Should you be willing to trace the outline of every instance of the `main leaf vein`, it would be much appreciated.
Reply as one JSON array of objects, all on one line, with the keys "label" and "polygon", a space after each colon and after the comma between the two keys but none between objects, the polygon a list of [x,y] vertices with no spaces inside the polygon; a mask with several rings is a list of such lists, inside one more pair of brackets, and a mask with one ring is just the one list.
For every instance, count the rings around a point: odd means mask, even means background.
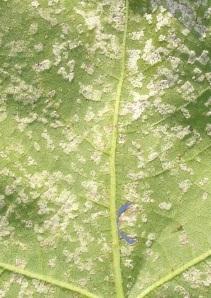
[{"label": "main leaf vein", "polygon": [[120,252],[119,237],[118,233],[116,215],[117,217],[117,212],[116,201],[117,193],[116,170],[116,154],[118,134],[118,128],[119,112],[121,95],[125,76],[126,48],[127,33],[128,19],[128,15],[129,5],[128,0],[125,0],[125,22],[123,39],[122,50],[121,67],[120,78],[117,87],[115,103],[114,107],[113,122],[113,129],[111,142],[110,159],[110,210],[111,224],[112,242],[113,264],[114,277],[115,281],[116,294],[118,298],[123,298],[124,295],[121,270],[120,257]]}]

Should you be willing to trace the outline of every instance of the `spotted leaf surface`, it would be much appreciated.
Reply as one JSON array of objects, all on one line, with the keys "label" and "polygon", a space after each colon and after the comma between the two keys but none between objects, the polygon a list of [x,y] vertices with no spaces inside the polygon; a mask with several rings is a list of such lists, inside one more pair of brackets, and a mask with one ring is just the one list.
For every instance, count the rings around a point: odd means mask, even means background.
[{"label": "spotted leaf surface", "polygon": [[0,298],[13,298],[40,297],[53,298],[110,297],[125,298],[148,297],[152,298],[175,297],[206,298],[211,296],[211,168],[209,164],[211,159],[211,124],[210,21],[211,9],[209,0],[146,0],[142,1],[136,0],[1,0],[0,7],[0,270]]}]

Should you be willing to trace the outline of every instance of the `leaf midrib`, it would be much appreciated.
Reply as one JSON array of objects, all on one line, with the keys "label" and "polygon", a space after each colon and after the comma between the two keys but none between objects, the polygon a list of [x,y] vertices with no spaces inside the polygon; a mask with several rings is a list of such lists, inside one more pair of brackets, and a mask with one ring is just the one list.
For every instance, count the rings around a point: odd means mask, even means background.
[{"label": "leaf midrib", "polygon": [[117,298],[124,298],[123,284],[121,271],[120,254],[119,236],[118,234],[117,221],[116,217],[117,213],[117,208],[116,204],[117,194],[116,171],[116,154],[118,135],[118,127],[119,115],[120,103],[122,91],[123,84],[125,76],[126,56],[126,50],[127,32],[128,22],[129,4],[128,0],[125,0],[125,20],[123,37],[122,48],[121,68],[119,81],[117,87],[114,107],[113,120],[113,126],[111,142],[110,157],[110,213],[111,227],[112,243],[113,265],[113,269],[115,285],[116,294]]}]

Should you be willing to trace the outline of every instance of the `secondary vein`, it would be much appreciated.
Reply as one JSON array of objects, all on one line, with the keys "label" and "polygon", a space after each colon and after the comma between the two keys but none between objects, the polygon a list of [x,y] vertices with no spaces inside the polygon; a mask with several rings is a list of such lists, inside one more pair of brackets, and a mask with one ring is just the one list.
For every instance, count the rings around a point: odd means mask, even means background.
[{"label": "secondary vein", "polygon": [[120,78],[117,86],[116,97],[114,108],[113,121],[113,127],[111,143],[110,158],[110,208],[111,224],[112,242],[113,264],[114,277],[115,281],[116,294],[118,298],[123,298],[124,294],[122,280],[121,268],[120,259],[120,251],[119,238],[116,218],[117,214],[116,200],[117,194],[116,169],[116,154],[118,134],[118,126],[119,114],[120,102],[123,84],[125,76],[126,52],[127,29],[128,25],[128,11],[129,5],[128,0],[125,0],[125,22],[123,39],[122,50],[121,67]]},{"label": "secondary vein", "polygon": [[137,296],[137,298],[141,298],[145,297],[150,293],[164,284],[168,282],[174,278],[187,270],[191,267],[205,260],[210,256],[211,256],[211,250],[208,250],[208,251],[204,253],[183,265],[172,272],[168,274],[144,290],[141,294]]},{"label": "secondary vein", "polygon": [[43,281],[52,285],[55,286],[68,290],[79,293],[83,295],[83,297],[95,298],[99,298],[100,297],[96,295],[92,293],[91,293],[85,289],[79,287],[73,284],[72,284],[58,280],[52,277],[43,275],[38,273],[31,272],[27,270],[19,268],[10,264],[0,262],[0,267],[4,269],[5,270],[15,273],[20,274],[32,279],[36,279],[42,281]]}]

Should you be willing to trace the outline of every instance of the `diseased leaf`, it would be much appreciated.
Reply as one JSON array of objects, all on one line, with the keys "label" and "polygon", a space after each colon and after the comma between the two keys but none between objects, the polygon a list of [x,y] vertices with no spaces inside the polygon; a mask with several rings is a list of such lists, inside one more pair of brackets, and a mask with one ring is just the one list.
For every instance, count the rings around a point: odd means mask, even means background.
[{"label": "diseased leaf", "polygon": [[153,0],[98,0],[2,0],[0,6],[0,89],[0,292],[0,297],[47,297],[51,298],[70,297],[148,297],[152,298],[165,297],[210,297],[211,251],[211,169],[209,165],[211,159],[210,142],[211,131],[210,50],[210,1],[173,0],[169,1]]}]

